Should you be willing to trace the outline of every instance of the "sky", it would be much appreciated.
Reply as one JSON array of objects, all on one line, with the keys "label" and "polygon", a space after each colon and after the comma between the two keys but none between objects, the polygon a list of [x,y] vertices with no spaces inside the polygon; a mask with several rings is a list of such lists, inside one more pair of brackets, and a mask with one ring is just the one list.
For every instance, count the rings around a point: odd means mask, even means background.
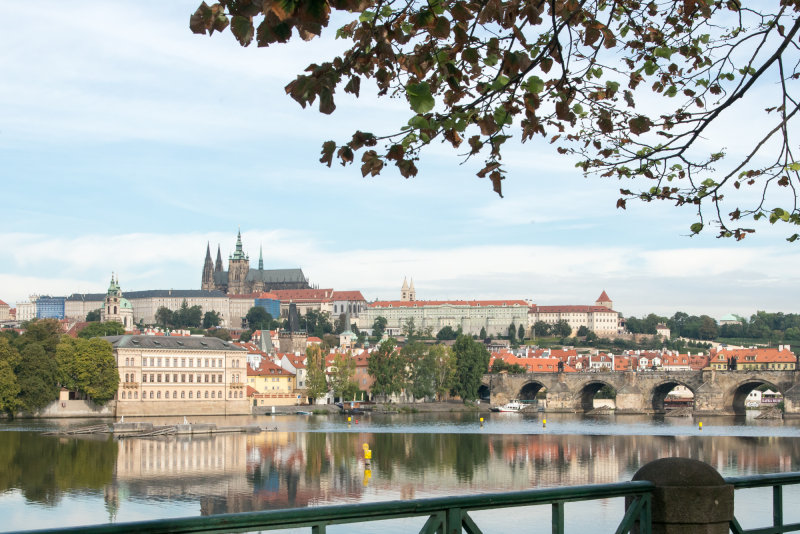
[{"label": "sky", "polygon": [[[419,299],[524,298],[541,305],[592,304],[605,289],[622,315],[690,313],[720,317],[728,312],[748,316],[758,310],[798,312],[798,245],[785,242],[789,229],[759,225],[757,235],[738,242],[716,239],[714,229],[688,237],[693,211],[664,204],[628,203],[628,210],[617,210],[618,181],[583,176],[547,143],[511,144],[503,159],[508,172],[502,199],[491,191],[491,182],[474,177],[480,161],[467,161],[436,143],[421,159],[419,176],[408,180],[391,171],[374,178],[362,178],[358,166],[328,168],[317,162],[324,140],[347,140],[355,129],[388,133],[408,120],[408,104],[402,99],[381,99],[363,82],[361,99],[337,93],[337,111],[330,117],[302,107],[285,95],[284,86],[310,63],[328,59],[345,45],[329,37],[267,48],[240,48],[229,32],[211,37],[191,34],[187,24],[198,0],[115,2],[44,2],[6,4],[6,24],[0,35],[0,248],[0,299],[13,305],[33,294],[63,295],[106,290],[112,272],[117,273],[123,292],[148,289],[199,289],[206,246],[220,247],[225,259],[233,250],[238,229],[254,265],[262,246],[266,268],[301,267],[313,285],[340,290],[360,290],[368,300],[397,298],[404,277],[413,278]],[[747,108],[736,110],[738,127],[723,123],[708,132],[707,144],[740,151],[742,131],[761,119]]]}]

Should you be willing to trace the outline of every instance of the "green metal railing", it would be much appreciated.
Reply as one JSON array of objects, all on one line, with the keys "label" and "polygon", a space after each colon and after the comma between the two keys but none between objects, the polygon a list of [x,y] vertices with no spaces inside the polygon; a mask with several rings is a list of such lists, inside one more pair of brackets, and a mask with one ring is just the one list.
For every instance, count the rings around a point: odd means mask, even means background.
[{"label": "green metal railing", "polygon": [[725,478],[726,483],[733,485],[735,489],[743,489],[769,487],[773,488],[772,511],[773,526],[747,530],[743,529],[735,516],[730,523],[730,530],[735,534],[779,534],[790,532],[800,531],[800,523],[784,524],[783,511],[783,486],[789,485],[800,484],[800,473],[794,472],[792,473],[783,473],[737,477],[729,477]]},{"label": "green metal railing", "polygon": [[636,525],[640,534],[651,534],[651,496],[654,485],[644,480],[618,483],[537,489],[514,492],[433,498],[407,501],[395,501],[230,514],[54,529],[30,531],[41,534],[45,532],[62,533],[78,532],[90,534],[153,533],[208,533],[279,530],[310,526],[312,534],[325,534],[327,526],[413,517],[428,517],[419,534],[454,534],[458,533],[479,534],[484,533],[468,513],[479,510],[540,505],[552,505],[552,534],[564,534],[564,503],[571,502],[626,497],[630,503],[615,534],[628,533]]},{"label": "green metal railing", "polygon": [[[615,532],[621,534],[634,530],[641,534],[651,534],[653,483],[646,481],[632,481],[619,483],[536,489],[514,492],[433,498],[407,501],[395,501],[254,512],[76,527],[26,531],[30,534],[50,532],[64,534],[74,532],[93,534],[118,534],[130,532],[154,533],[210,533],[282,530],[296,528],[310,528],[312,534],[325,534],[327,526],[416,517],[428,517],[419,534],[480,534],[484,532],[469,514],[474,511],[527,506],[550,505],[552,517],[552,534],[563,534],[565,523],[565,503],[625,497],[627,502],[625,513]],[[800,472],[725,478],[725,482],[732,485],[735,490],[772,487],[772,526],[744,530],[735,516],[730,522],[730,530],[735,534],[777,534],[800,531],[800,523],[784,524],[783,486],[800,484]]]}]

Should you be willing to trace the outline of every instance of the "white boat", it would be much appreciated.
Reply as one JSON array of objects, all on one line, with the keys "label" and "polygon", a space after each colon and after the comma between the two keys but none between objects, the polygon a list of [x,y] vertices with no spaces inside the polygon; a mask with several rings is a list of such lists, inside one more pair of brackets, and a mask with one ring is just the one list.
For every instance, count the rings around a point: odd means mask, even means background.
[{"label": "white boat", "polygon": [[497,412],[508,412],[510,413],[519,412],[526,406],[521,401],[517,400],[513,400],[501,406],[492,407],[490,411]]}]

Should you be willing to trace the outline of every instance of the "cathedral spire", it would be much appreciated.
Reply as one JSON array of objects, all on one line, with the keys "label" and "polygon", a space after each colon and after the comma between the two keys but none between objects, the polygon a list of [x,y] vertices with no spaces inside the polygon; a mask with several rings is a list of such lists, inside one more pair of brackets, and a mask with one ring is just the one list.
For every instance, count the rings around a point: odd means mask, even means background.
[{"label": "cathedral spire", "polygon": [[217,272],[222,272],[223,270],[223,265],[221,255],[221,251],[220,246],[218,243],[218,248],[215,266],[214,271]]},{"label": "cathedral spire", "polygon": [[243,250],[241,235],[241,231],[240,229],[237,235],[236,248],[230,259],[237,260],[246,260],[247,258]]},{"label": "cathedral spire", "polygon": [[206,290],[214,290],[213,275],[213,266],[210,251],[210,243],[207,243],[207,251],[204,263],[201,286],[201,289]]},{"label": "cathedral spire", "polygon": [[263,270],[263,246],[260,245],[259,254],[258,270]]}]

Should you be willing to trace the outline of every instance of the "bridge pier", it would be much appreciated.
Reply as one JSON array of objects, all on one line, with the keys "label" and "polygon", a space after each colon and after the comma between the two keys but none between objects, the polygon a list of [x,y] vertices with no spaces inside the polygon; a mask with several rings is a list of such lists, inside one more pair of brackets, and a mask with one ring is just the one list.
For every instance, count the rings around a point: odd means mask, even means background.
[{"label": "bridge pier", "polygon": [[793,386],[784,393],[784,417],[796,418],[800,417],[800,384]]}]

